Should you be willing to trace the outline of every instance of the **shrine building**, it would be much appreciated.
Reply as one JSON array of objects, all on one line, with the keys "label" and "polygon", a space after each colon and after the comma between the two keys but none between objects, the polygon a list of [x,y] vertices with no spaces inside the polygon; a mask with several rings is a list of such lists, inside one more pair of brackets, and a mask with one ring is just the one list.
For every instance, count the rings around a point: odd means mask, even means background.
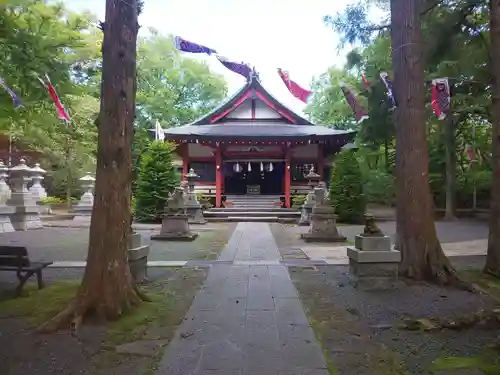
[{"label": "shrine building", "polygon": [[182,126],[165,129],[165,139],[178,144],[177,152],[182,162],[182,175],[186,175],[191,167],[199,177],[194,190],[206,195],[215,196],[216,207],[221,207],[224,197],[239,195],[267,195],[280,196],[286,207],[290,207],[291,197],[296,194],[305,194],[308,190],[306,175],[312,167],[327,182],[329,178],[334,154],[354,139],[355,132],[338,130],[324,126],[316,125],[290,110],[277,100],[264,87],[254,73],[239,91],[212,111],[192,123]]}]

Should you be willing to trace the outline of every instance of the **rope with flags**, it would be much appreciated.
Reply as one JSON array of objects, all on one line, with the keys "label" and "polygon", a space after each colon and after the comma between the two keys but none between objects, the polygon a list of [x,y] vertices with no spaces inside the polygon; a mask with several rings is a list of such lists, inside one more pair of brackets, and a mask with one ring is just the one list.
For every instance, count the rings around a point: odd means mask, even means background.
[{"label": "rope with flags", "polygon": [[17,108],[23,107],[23,106],[20,99],[14,91],[7,85],[3,79],[3,78],[0,77],[0,86],[2,86],[9,95],[11,97],[14,107]]}]

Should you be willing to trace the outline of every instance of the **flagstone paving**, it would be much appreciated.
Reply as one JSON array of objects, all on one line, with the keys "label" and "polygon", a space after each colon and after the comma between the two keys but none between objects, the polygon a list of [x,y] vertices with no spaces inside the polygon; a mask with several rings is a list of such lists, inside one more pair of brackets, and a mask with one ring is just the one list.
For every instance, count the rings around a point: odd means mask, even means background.
[{"label": "flagstone paving", "polygon": [[280,253],[267,223],[239,223],[219,259],[220,263],[212,265],[209,275],[202,289],[195,298],[186,318],[168,347],[156,373],[158,375],[199,375],[203,374],[220,375],[275,375],[294,374],[325,375],[329,373],[321,350],[312,331],[286,267],[280,264]]}]

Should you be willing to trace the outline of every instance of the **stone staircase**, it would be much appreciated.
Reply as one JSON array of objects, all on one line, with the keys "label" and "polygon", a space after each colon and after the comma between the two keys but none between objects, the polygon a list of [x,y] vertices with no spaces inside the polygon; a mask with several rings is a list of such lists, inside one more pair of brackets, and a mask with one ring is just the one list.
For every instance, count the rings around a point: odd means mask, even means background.
[{"label": "stone staircase", "polygon": [[300,218],[300,212],[292,209],[280,208],[280,196],[270,195],[230,195],[226,197],[227,207],[223,208],[213,208],[204,212],[204,217],[210,221],[224,221],[241,222],[245,221],[262,222],[276,222],[280,221],[289,222],[294,222]]}]

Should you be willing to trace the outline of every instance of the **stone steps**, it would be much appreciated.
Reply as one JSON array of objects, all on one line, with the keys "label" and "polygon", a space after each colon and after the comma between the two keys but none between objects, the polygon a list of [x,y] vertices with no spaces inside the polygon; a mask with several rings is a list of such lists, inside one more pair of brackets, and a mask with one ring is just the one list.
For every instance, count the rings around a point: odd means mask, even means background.
[{"label": "stone steps", "polygon": [[272,217],[285,218],[289,217],[296,218],[300,218],[300,212],[296,211],[284,211],[280,212],[279,210],[272,209],[268,210],[248,211],[245,210],[237,211],[211,211],[213,210],[205,211],[203,214],[205,218],[214,217]]},{"label": "stone steps", "polygon": [[298,211],[294,209],[274,207],[271,208],[267,207],[263,208],[257,207],[228,207],[226,208],[212,208],[211,207],[210,212],[223,212],[227,213],[246,212],[250,213],[253,212],[263,212],[261,211],[277,213],[288,212],[296,212]]},{"label": "stone steps", "polygon": [[275,216],[262,216],[258,217],[248,216],[228,216],[226,217],[206,217],[207,220],[211,222],[279,222],[294,223],[298,220],[295,218],[282,218]]}]

